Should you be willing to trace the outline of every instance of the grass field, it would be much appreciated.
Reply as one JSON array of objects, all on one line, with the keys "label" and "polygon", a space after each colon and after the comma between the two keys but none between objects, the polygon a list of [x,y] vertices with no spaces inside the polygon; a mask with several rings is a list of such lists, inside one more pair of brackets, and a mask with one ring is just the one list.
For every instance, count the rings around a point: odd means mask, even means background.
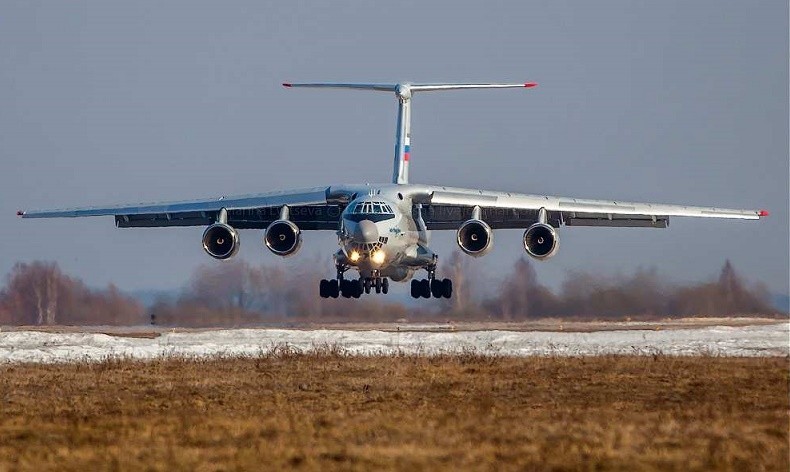
[{"label": "grass field", "polygon": [[99,363],[0,366],[0,470],[30,469],[87,470],[275,470],[284,468],[362,470],[380,469],[435,470],[789,470],[788,358],[651,357],[515,358],[482,357],[473,354],[438,357],[350,357],[331,350],[303,355],[281,348],[251,359],[160,359],[152,361],[110,360]]}]

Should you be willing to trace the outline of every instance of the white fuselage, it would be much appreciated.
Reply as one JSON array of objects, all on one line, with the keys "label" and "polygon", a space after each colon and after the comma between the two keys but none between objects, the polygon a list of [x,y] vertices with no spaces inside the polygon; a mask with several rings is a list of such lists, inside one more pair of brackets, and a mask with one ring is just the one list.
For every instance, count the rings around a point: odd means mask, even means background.
[{"label": "white fuselage", "polygon": [[384,276],[396,281],[405,281],[411,278],[414,270],[431,265],[434,261],[434,255],[428,248],[428,233],[418,211],[416,217],[411,213],[412,201],[400,199],[397,194],[392,196],[380,194],[360,197],[350,202],[343,212],[338,237],[338,241],[341,249],[336,256],[339,262],[351,269],[357,269],[362,277]]}]

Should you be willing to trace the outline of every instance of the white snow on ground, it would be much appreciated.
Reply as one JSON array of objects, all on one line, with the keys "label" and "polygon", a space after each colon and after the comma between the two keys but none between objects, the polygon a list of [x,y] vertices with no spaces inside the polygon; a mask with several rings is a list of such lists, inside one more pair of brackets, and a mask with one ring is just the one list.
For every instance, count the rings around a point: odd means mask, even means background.
[{"label": "white snow on ground", "polygon": [[59,362],[81,360],[100,360],[112,357],[126,357],[143,359],[164,356],[256,355],[276,347],[287,346],[303,351],[325,346],[336,346],[351,354],[434,354],[470,351],[478,354],[512,356],[547,356],[625,354],[651,355],[790,356],[790,321],[773,324],[738,327],[717,326],[686,329],[571,332],[466,331],[456,332],[404,332],[325,330],[243,329],[164,333],[153,339],[112,336],[93,333],[48,333],[29,331],[0,332],[0,363],[35,362]]}]

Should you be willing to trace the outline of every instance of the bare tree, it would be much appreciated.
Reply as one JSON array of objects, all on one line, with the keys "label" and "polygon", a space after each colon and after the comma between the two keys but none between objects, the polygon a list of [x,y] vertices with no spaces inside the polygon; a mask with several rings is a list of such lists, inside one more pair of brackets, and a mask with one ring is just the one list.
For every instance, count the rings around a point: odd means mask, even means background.
[{"label": "bare tree", "polygon": [[442,301],[441,311],[448,311],[454,316],[473,316],[479,312],[479,305],[477,301],[477,294],[475,291],[476,281],[479,285],[481,278],[478,271],[473,265],[472,259],[456,249],[443,264],[438,272],[442,276],[452,280],[453,288],[453,293],[451,299]]},{"label": "bare tree", "polygon": [[9,274],[7,286],[5,293],[6,305],[11,312],[13,321],[23,324],[33,324],[37,325],[54,324],[58,316],[58,306],[60,287],[63,276],[56,263],[50,263],[37,261],[30,263],[17,263]]},{"label": "bare tree", "polygon": [[62,273],[56,263],[35,261],[31,263],[19,263],[15,265],[8,277],[7,285],[0,295],[0,304],[8,314],[4,317],[12,324],[52,325],[57,324],[137,324],[142,318],[143,307],[129,297],[123,295],[112,285],[105,291],[94,291],[88,288],[80,281]]}]

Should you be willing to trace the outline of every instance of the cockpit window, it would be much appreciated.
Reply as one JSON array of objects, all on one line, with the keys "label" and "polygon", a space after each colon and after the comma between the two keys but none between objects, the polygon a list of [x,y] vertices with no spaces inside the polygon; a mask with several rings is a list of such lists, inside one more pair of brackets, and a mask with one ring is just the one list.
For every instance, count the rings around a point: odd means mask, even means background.
[{"label": "cockpit window", "polygon": [[380,221],[394,218],[394,211],[387,203],[381,202],[362,201],[354,203],[347,209],[345,217],[353,221],[360,221],[364,219],[375,221]]},{"label": "cockpit window", "polygon": [[370,202],[367,201],[363,202],[359,202],[355,203],[353,207],[349,209],[348,214],[394,214],[392,208],[387,204],[383,202]]}]

